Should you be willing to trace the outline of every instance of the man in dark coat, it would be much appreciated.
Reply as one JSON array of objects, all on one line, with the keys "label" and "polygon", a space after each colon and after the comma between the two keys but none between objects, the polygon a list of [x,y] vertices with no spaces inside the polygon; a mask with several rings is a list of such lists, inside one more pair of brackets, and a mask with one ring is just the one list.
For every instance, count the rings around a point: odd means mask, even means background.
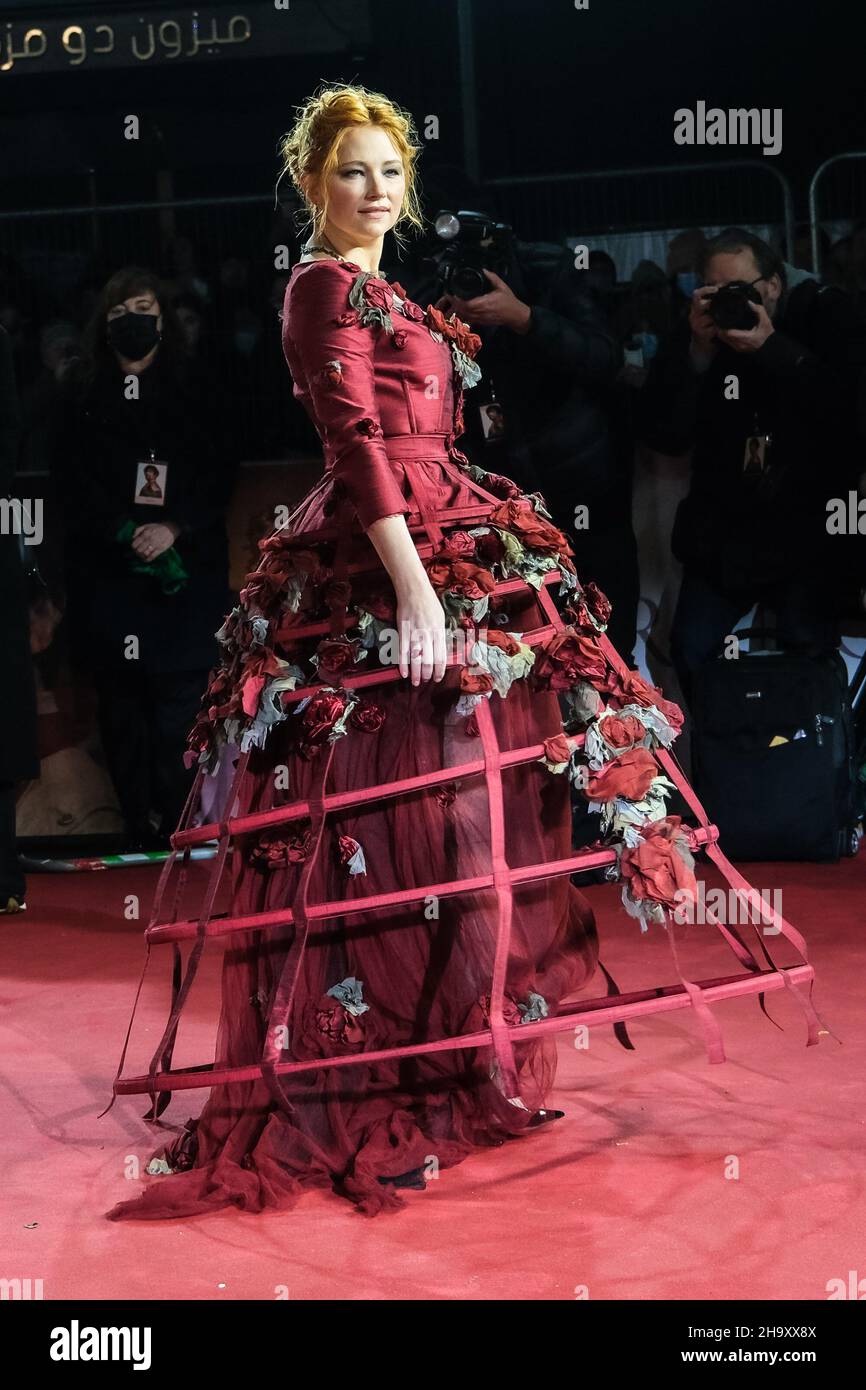
[{"label": "man in dark coat", "polygon": [[[0,526],[0,650],[3,654],[3,677],[0,683],[0,913],[18,912],[25,906],[25,880],[16,853],[16,783],[39,777],[36,718],[36,698],[30,646],[30,627],[25,574],[19,549],[20,537],[10,525]],[[20,415],[11,344],[6,330],[0,325],[0,499],[9,499],[15,470],[20,424]],[[14,508],[6,507],[5,518],[15,518]]]},{"label": "man in dark coat", "polygon": [[[672,548],[685,570],[672,630],[672,655],[684,692],[689,695],[694,669],[721,650],[723,640],[759,599],[773,609],[781,635],[789,645],[815,653],[838,646],[832,585],[828,580],[827,504],[856,485],[863,442],[858,437],[858,391],[866,355],[863,332],[850,299],[841,291],[806,277],[790,288],[784,265],[766,243],[743,229],[730,229],[707,245],[702,265],[703,285],[695,291],[689,316],[654,362],[642,395],[642,433],[651,446],[672,454],[694,447],[690,492],[680,505],[672,534]],[[752,304],[753,327],[740,329],[718,326],[711,306],[714,295],[734,281],[752,286],[760,302]]]},{"label": "man in dark coat", "polygon": [[[622,389],[617,382],[623,354],[600,300],[587,283],[588,271],[575,269],[573,251],[559,247],[555,262],[535,274],[512,244],[506,279],[487,271],[491,291],[466,302],[449,293],[445,298],[484,340],[478,361],[484,377],[466,403],[466,430],[473,458],[485,468],[511,477],[526,491],[541,491],[556,525],[567,533],[575,549],[575,565],[581,582],[595,581],[614,604],[608,636],[630,665],[635,641],[639,585],[636,544],[631,517],[633,438]],[[491,387],[495,392],[501,426],[479,449],[479,433],[473,409],[489,404]]]}]

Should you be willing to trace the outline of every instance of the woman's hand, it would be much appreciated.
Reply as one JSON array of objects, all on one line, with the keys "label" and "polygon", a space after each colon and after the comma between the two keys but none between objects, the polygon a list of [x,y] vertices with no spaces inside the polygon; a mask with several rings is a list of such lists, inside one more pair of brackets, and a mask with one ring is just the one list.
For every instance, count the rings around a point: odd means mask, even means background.
[{"label": "woman's hand", "polygon": [[447,653],[444,611],[414,544],[403,514],[380,517],[367,528],[367,535],[382,561],[392,581],[397,602],[396,615],[400,674],[405,678],[411,673],[413,686],[433,676],[437,682],[443,679],[447,664]]},{"label": "woman's hand", "polygon": [[441,602],[426,577],[424,583],[397,594],[397,629],[400,648],[400,673],[405,679],[410,673],[413,686],[432,677],[438,682],[443,679],[447,664],[445,617]]},{"label": "woman's hand", "polygon": [[144,524],[136,528],[130,543],[136,554],[145,561],[151,562],[173,545],[180,531],[180,527],[173,522]]}]

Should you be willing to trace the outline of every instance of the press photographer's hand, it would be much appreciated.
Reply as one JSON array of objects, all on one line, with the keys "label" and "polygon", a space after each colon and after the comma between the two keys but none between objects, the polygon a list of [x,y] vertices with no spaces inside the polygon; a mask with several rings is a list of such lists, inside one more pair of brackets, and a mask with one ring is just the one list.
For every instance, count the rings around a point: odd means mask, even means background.
[{"label": "press photographer's hand", "polygon": [[755,352],[775,331],[771,320],[764,305],[748,304],[757,321],[752,329],[744,330],[740,329],[718,330],[719,339],[738,352]]},{"label": "press photographer's hand", "polygon": [[517,297],[507,283],[493,271],[483,268],[483,273],[494,287],[491,291],[468,300],[464,300],[450,293],[440,297],[435,307],[446,313],[452,310],[462,319],[473,327],[504,326],[521,334],[528,330],[531,312],[531,308]]},{"label": "press photographer's hand", "polygon": [[719,286],[701,286],[692,293],[689,314],[689,321],[692,337],[692,344],[699,352],[710,355],[714,353],[717,347],[716,340],[719,331],[709,311],[709,302]]}]

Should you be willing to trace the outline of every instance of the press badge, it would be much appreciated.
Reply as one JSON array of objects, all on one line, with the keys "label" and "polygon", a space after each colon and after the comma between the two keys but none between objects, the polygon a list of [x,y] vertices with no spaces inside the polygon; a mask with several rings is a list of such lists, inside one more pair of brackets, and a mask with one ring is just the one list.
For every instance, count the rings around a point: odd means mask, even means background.
[{"label": "press badge", "polygon": [[149,460],[137,462],[134,496],[133,501],[138,505],[164,506],[165,502],[168,466],[166,462],[157,460],[152,454]]},{"label": "press badge", "polygon": [[478,406],[480,420],[485,445],[505,438],[505,424],[503,410],[500,402],[494,399]]}]

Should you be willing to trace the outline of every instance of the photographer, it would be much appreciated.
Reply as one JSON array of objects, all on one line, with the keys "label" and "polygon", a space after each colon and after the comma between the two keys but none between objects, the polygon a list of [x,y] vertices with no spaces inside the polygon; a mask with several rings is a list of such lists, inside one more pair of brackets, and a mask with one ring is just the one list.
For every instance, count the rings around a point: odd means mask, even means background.
[{"label": "photographer", "polygon": [[[511,477],[526,491],[541,491],[556,525],[567,533],[574,547],[577,572],[582,582],[595,581],[611,600],[613,611],[608,636],[628,663],[635,643],[638,582],[636,545],[631,520],[631,434],[627,413],[620,408],[618,378],[622,354],[608,321],[586,278],[588,272],[574,269],[574,254],[568,246],[558,251],[555,266],[544,274],[532,271],[510,238],[504,250],[504,276],[483,267],[490,291],[465,300],[448,290],[437,306],[465,318],[484,340],[478,361],[484,377],[467,403],[466,426],[473,455],[485,468]],[[499,409],[497,431],[481,430],[480,416],[490,404],[492,391]],[[587,509],[576,520],[576,508]]]},{"label": "photographer", "polygon": [[765,242],[735,227],[708,244],[700,264],[702,284],[693,292],[689,316],[654,363],[641,400],[641,432],[650,446],[675,455],[693,446],[691,490],[678,509],[671,547],[685,569],[672,631],[672,656],[685,694],[690,695],[692,672],[721,649],[723,640],[757,600],[770,605],[786,644],[817,654],[839,645],[832,586],[825,573],[827,500],[853,487],[858,467],[857,390],[864,359],[863,334],[846,294],[808,278],[789,289],[785,266]]}]

